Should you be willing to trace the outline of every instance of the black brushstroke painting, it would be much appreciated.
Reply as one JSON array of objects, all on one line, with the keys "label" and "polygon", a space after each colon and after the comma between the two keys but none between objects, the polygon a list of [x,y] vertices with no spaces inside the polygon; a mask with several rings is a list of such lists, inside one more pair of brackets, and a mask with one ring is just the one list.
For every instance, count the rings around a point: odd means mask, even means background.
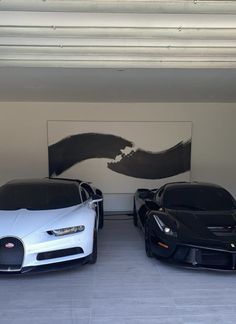
[{"label": "black brushstroke painting", "polygon": [[[191,139],[184,143],[183,141],[174,146],[164,151],[156,152],[151,152],[140,149],[133,149],[130,153],[125,154],[121,151],[127,148],[134,148],[134,143],[118,136],[108,134],[94,133],[84,133],[82,134],[73,135],[63,139],[56,143],[49,146],[49,175],[59,175],[74,165],[88,159],[97,158],[107,158],[113,161],[107,163],[107,167],[113,171],[130,177],[146,179],[160,179],[170,177],[190,170],[191,154]],[[122,158],[118,161],[114,160],[120,155]]]},{"label": "black brushstroke painting", "polygon": [[190,170],[191,140],[186,142],[180,142],[175,146],[169,149],[157,153],[145,151],[141,149],[138,149],[125,156],[118,162],[112,162],[108,163],[108,168],[116,172],[132,177],[136,178],[151,179],[160,179],[170,177]]},{"label": "black brushstroke painting", "polygon": [[132,147],[133,143],[118,136],[108,134],[92,133],[84,133],[67,137],[54,144],[49,146],[48,150],[49,154],[49,176],[54,175],[52,174],[59,175],[74,165],[88,159],[97,158],[102,158],[115,159],[117,155],[122,154],[121,150],[127,147]]}]

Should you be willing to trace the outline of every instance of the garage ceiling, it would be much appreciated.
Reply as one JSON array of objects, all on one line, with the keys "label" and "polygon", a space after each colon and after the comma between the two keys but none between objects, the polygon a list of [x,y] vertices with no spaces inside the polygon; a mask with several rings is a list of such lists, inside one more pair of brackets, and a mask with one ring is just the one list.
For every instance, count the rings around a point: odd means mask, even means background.
[{"label": "garage ceiling", "polygon": [[1,0],[0,8],[0,100],[5,101],[117,101],[143,101],[153,102],[157,101],[236,102],[236,1],[174,0],[170,1],[164,0],[149,1],[141,0],[112,0],[108,1],[90,0],[30,0]]}]

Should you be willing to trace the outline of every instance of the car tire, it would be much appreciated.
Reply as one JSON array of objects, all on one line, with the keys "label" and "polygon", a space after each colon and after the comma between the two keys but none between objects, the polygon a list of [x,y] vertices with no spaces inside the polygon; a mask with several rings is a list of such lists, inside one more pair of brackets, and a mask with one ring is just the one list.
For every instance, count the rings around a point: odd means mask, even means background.
[{"label": "car tire", "polygon": [[90,264],[95,264],[97,260],[97,234],[95,230],[94,234],[93,243],[93,252],[89,255],[88,262]]},{"label": "car tire", "polygon": [[136,228],[138,225],[137,213],[136,209],[135,200],[133,202],[133,223]]},{"label": "car tire", "polygon": [[146,223],[145,228],[145,247],[146,255],[150,258],[152,258],[154,256],[152,251],[151,249],[150,240],[150,236],[148,226]]}]

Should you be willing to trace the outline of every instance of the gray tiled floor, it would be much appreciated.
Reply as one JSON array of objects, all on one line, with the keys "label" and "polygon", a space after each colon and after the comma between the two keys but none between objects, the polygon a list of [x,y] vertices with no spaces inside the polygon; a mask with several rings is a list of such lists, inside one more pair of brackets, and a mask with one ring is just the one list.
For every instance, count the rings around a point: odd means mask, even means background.
[{"label": "gray tiled floor", "polygon": [[36,275],[18,276],[0,276],[0,324],[45,324],[53,320],[53,323],[64,324],[191,324],[207,324],[211,323],[228,324],[236,324],[236,274],[225,272],[194,270],[171,266],[154,259],[148,259],[145,255],[143,238],[141,232],[132,226],[131,216],[107,216],[104,229],[99,234],[99,258],[96,265],[87,265],[71,270]]}]

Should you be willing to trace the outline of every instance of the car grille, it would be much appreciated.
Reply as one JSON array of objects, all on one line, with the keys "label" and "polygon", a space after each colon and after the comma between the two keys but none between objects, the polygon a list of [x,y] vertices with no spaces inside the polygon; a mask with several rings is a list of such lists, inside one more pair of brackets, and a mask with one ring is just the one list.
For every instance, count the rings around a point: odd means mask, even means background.
[{"label": "car grille", "polygon": [[207,267],[212,268],[223,269],[227,269],[231,270],[236,268],[236,253],[233,253],[209,249],[185,246],[178,246],[173,256],[174,260],[181,262],[190,264],[194,266]]},{"label": "car grille", "polygon": [[216,266],[229,268],[232,267],[232,254],[230,253],[212,250],[201,250],[201,264],[208,266]]},{"label": "car grille", "polygon": [[16,271],[21,270],[22,264],[23,264],[24,254],[24,247],[21,241],[18,239],[14,237],[5,237],[0,239],[0,271]]},{"label": "car grille", "polygon": [[44,260],[57,258],[74,255],[79,254],[84,252],[82,248],[78,247],[74,247],[76,248],[71,248],[58,250],[47,252],[39,253],[37,256],[37,260],[39,261]]}]

